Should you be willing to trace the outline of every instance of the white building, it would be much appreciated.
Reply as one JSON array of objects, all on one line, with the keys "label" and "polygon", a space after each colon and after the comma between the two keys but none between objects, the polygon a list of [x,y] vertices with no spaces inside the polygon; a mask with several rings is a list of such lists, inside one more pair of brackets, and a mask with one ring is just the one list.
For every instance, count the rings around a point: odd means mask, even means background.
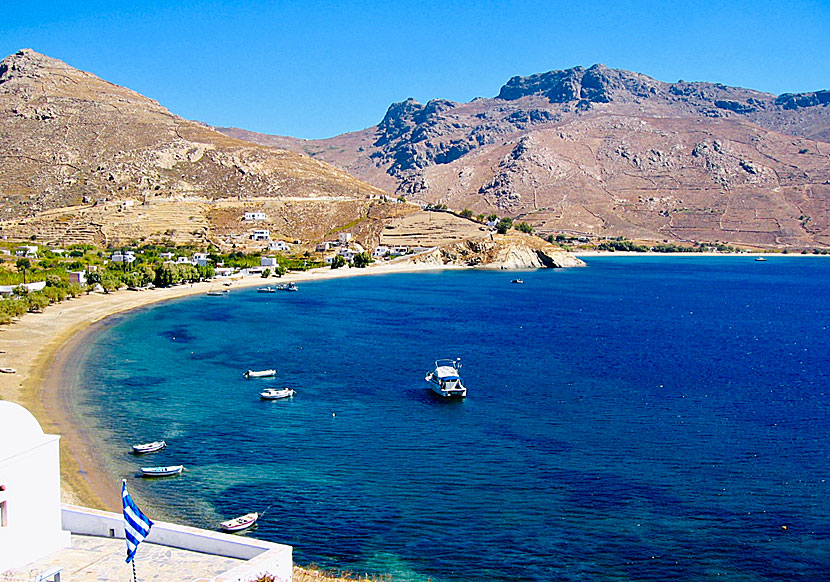
[{"label": "white building", "polygon": [[70,532],[62,530],[61,515],[59,452],[59,435],[46,435],[33,415],[20,405],[6,401],[0,401],[0,572],[20,567],[70,545]]},{"label": "white building", "polygon": [[266,220],[267,218],[266,213],[261,211],[253,211],[249,212],[245,212],[243,220],[247,221]]},{"label": "white building", "polygon": [[260,267],[276,267],[278,263],[277,264],[277,259],[274,257],[261,257]]},{"label": "white building", "polygon": [[266,229],[258,229],[254,230],[250,237],[252,240],[259,241],[265,241],[270,240],[270,231]]},{"label": "white building", "polygon": [[80,285],[86,285],[87,280],[85,271],[69,271],[67,272],[69,283],[76,283]]},{"label": "white building", "polygon": [[325,252],[331,249],[331,243],[327,241],[319,243],[318,243],[315,250],[318,252]]},{"label": "white building", "polygon": [[20,257],[35,258],[39,257],[37,256],[38,247],[35,245],[26,245],[15,248],[15,255]]},{"label": "white building", "polygon": [[172,260],[175,256],[173,252],[163,252],[159,254],[159,258],[166,260]]},{"label": "white building", "polygon": [[351,241],[352,237],[352,234],[348,232],[342,232],[338,234],[338,242],[342,245],[347,244]]},{"label": "white building", "polygon": [[409,246],[398,246],[391,249],[390,250],[390,255],[395,256],[399,256],[408,254],[409,250]]},{"label": "white building", "polygon": [[111,256],[111,260],[112,262],[132,264],[135,260],[134,251],[123,251],[125,252],[115,251]]},{"label": "white building", "polygon": [[207,266],[209,261],[207,253],[194,253],[191,260],[194,265],[201,266]]},{"label": "white building", "polygon": [[286,242],[282,241],[270,241],[268,245],[268,250],[275,251],[286,252],[290,250],[290,246]]},{"label": "white building", "polygon": [[176,262],[178,264],[193,264],[191,260],[187,257],[183,256],[178,256]]},{"label": "white building", "polygon": [[390,253],[390,248],[386,246],[377,246],[373,252],[372,257],[376,259],[381,258],[385,256]]}]

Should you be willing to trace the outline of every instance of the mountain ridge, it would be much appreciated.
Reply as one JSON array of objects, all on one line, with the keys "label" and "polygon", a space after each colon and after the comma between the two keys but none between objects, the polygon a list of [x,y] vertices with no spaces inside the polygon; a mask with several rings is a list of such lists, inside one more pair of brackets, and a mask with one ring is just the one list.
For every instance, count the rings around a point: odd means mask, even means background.
[{"label": "mountain ridge", "polygon": [[422,203],[441,203],[486,214],[492,212],[527,218],[542,232],[571,232],[602,236],[635,236],[658,240],[717,240],[765,246],[829,245],[827,210],[830,138],[830,90],[776,95],[708,82],[663,83],[645,75],[595,65],[509,79],[494,97],[459,103],[436,98],[422,105],[412,98],[391,104],[377,126],[323,140],[305,140],[256,134],[232,128],[217,128],[228,135],[296,150],[335,165],[379,187]]}]

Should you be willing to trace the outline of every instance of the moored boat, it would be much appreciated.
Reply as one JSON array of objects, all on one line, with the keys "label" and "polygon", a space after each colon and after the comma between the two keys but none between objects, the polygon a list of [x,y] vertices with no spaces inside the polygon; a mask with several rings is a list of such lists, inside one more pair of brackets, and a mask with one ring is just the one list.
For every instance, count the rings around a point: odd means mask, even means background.
[{"label": "moored boat", "polygon": [[767,259],[763,257],[757,257],[756,256],[755,261],[766,261]]},{"label": "moored boat", "polygon": [[149,443],[133,445],[133,452],[136,454],[141,454],[159,451],[165,447],[166,447],[166,442],[163,440],[159,441],[156,441]]},{"label": "moored boat", "polygon": [[231,532],[235,532],[243,530],[253,526],[260,517],[256,511],[230,520],[225,521],[220,523],[220,528],[224,531]]},{"label": "moored boat", "polygon": [[285,291],[299,291],[298,286],[293,282],[289,282],[291,283],[285,283],[277,285],[276,289],[278,290]]},{"label": "moored boat", "polygon": [[271,377],[276,375],[276,369],[257,370],[259,371],[248,369],[244,374],[246,378],[250,378]]},{"label": "moored boat", "polygon": [[0,367],[0,372],[9,374],[13,374],[17,372],[15,368],[7,367]]},{"label": "moored boat", "polygon": [[292,397],[296,393],[293,389],[285,387],[287,388],[277,389],[271,388],[267,389],[260,393],[260,399],[265,400],[275,400],[288,398]]},{"label": "moored boat", "polygon": [[177,475],[181,474],[184,468],[183,465],[175,465],[173,466],[145,467],[141,467],[140,471],[143,477],[157,477]]},{"label": "moored boat", "polygon": [[257,288],[257,292],[260,293],[275,293],[276,291],[273,287],[269,286],[265,286],[267,287],[263,287]]},{"label": "moored boat", "polygon": [[520,278],[516,279],[514,279],[510,282],[512,283],[517,284],[522,284],[525,282],[521,279]]},{"label": "moored boat", "polygon": [[438,395],[447,398],[453,397],[458,398],[466,398],[467,390],[462,381],[459,374],[459,370],[461,366],[460,357],[455,360],[449,359],[440,359],[436,361],[434,369],[426,375],[425,380],[430,384],[430,388]]},{"label": "moored boat", "polygon": [[211,296],[220,296],[227,295],[229,292],[228,288],[224,290],[211,290],[207,291],[206,295]]}]

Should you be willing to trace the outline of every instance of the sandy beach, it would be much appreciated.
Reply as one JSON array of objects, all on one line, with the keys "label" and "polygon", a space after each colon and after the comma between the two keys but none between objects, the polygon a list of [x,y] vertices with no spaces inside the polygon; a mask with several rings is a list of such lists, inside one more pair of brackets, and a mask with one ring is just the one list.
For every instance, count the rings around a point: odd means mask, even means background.
[{"label": "sandy beach", "polygon": [[[0,366],[16,368],[16,374],[0,374],[0,398],[22,404],[35,415],[46,433],[61,435],[62,498],[64,502],[113,511],[120,511],[120,492],[117,480],[105,473],[93,439],[74,412],[72,403],[79,363],[79,350],[107,317],[151,304],[187,296],[203,294],[212,289],[227,289],[220,280],[160,289],[140,291],[121,290],[110,294],[92,293],[51,306],[41,313],[28,313],[12,325],[0,327]],[[437,270],[460,267],[400,263],[374,265],[368,268],[315,269],[311,271],[287,274],[280,279],[249,276],[231,279],[230,290],[294,281],[298,282],[354,276]]]}]

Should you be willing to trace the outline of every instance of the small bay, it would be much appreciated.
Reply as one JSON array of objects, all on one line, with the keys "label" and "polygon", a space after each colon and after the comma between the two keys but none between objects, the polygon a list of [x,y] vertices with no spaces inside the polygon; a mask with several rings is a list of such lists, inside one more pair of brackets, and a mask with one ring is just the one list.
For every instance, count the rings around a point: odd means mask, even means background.
[{"label": "small bay", "polygon": [[[254,289],[177,300],[115,317],[84,349],[76,408],[98,442],[111,474],[127,478],[130,489],[152,516],[215,530],[219,521],[268,507],[252,536],[293,545],[295,562],[362,572],[390,573],[395,580],[449,582],[492,580],[816,580],[830,572],[830,260],[808,257],[772,257],[764,263],[738,257],[590,258],[588,268],[522,272],[523,285],[511,284],[513,273],[473,271],[385,275],[303,283],[297,293],[258,294]],[[444,402],[429,391],[423,377],[438,357],[461,357],[468,399]],[[188,470],[180,477],[151,481],[135,477],[138,466],[180,464]],[[168,449],[139,459],[129,454],[131,444],[165,438]],[[290,401],[259,401],[259,390],[284,385],[298,391]],[[245,379],[245,369],[277,368],[276,379]]]}]

